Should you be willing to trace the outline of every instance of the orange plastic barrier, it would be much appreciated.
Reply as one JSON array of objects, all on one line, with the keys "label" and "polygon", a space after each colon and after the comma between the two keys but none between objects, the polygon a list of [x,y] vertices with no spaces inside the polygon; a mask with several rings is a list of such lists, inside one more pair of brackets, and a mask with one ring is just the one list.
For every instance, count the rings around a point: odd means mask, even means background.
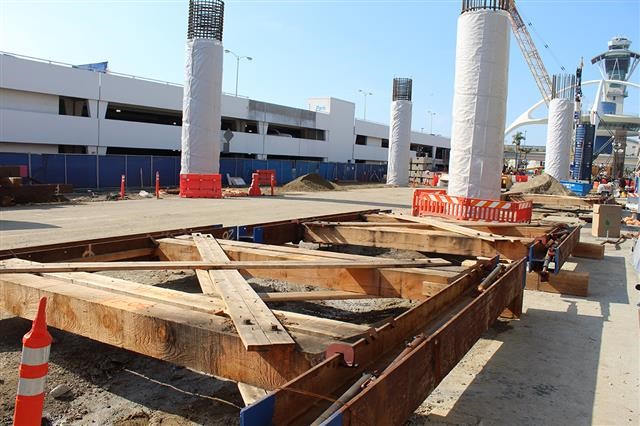
[{"label": "orange plastic barrier", "polygon": [[530,223],[532,214],[532,202],[527,201],[517,202],[509,201],[487,200],[459,197],[446,195],[444,190],[415,189],[413,195],[412,212],[413,216],[439,216],[453,218],[459,220],[474,220],[516,223]]},{"label": "orange plastic barrier", "polygon": [[46,300],[43,296],[40,300],[37,312],[30,331],[23,338],[23,349],[19,373],[18,389],[16,399],[14,413],[14,426],[41,426],[41,421],[45,395],[44,390],[46,377],[48,372],[48,362],[52,338],[47,330],[46,319]]},{"label": "orange plastic barrier", "polygon": [[262,185],[263,186],[271,186],[271,195],[274,196],[274,189],[277,184],[276,177],[276,171],[272,169],[265,169],[261,170],[259,169],[255,171],[258,175],[258,183],[257,181],[258,186]]},{"label": "orange plastic barrier", "polygon": [[180,196],[187,198],[222,198],[222,193],[221,174],[180,174]]},{"label": "orange plastic barrier", "polygon": [[515,182],[519,183],[522,182],[527,182],[529,178],[528,175],[515,175]]}]

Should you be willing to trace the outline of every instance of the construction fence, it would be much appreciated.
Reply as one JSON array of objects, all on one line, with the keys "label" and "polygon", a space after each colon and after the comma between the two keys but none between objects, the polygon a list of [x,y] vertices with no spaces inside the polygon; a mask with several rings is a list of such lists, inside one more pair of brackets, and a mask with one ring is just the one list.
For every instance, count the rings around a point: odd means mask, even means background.
[{"label": "construction fence", "polygon": [[[71,184],[77,189],[108,189],[120,187],[121,175],[125,174],[127,187],[132,188],[152,187],[155,183],[155,173],[159,171],[161,186],[179,186],[180,157],[132,155],[43,154],[13,153],[0,153],[0,165],[27,166],[28,176],[38,183],[60,183]],[[368,182],[384,182],[387,169],[386,165],[354,163],[320,162],[293,160],[262,160],[235,158],[220,158],[220,172],[223,177],[223,184],[227,183],[226,175],[243,178],[248,185],[251,180],[251,174],[259,169],[272,169],[276,171],[278,185],[285,184],[304,174],[316,173],[328,180]]]}]

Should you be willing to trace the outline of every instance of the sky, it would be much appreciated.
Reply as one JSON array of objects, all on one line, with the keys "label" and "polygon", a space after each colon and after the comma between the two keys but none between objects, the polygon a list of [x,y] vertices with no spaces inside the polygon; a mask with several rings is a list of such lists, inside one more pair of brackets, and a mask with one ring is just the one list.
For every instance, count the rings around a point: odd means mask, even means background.
[{"label": "sky", "polygon": [[[307,98],[329,96],[356,102],[356,117],[363,118],[364,100],[358,89],[373,93],[367,99],[367,120],[385,123],[389,121],[392,78],[413,77],[413,129],[449,136],[451,129],[451,114],[454,78],[456,29],[461,0],[448,0],[229,0],[225,2],[224,47],[241,55],[252,56],[253,60],[240,62],[239,94],[254,99],[307,109]],[[184,60],[188,0],[0,0],[0,50],[8,52],[74,64],[107,61],[112,71],[179,83],[184,82]],[[598,69],[589,63],[591,58],[607,49],[607,43],[613,36],[624,35],[633,41],[632,50],[640,51],[640,0],[518,0],[518,8],[529,28],[549,73],[562,73],[561,66],[573,73],[581,57],[585,58],[584,81],[601,78]],[[542,97],[512,35],[511,39],[507,125]],[[231,56],[225,55],[223,92],[234,93],[237,61]],[[527,130],[527,144],[544,146],[545,126],[532,126],[520,130]],[[625,105],[626,111],[637,114],[640,109],[638,90],[632,89]],[[596,88],[585,88],[585,105],[592,103]],[[639,82],[640,68],[631,81]],[[547,113],[544,107],[538,115]]]}]

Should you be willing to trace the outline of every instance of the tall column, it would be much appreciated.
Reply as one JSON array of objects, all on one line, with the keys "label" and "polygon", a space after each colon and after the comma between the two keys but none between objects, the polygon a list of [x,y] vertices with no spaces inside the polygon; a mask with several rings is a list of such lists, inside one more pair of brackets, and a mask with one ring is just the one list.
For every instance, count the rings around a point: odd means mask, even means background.
[{"label": "tall column", "polygon": [[222,36],[223,26],[224,2],[220,0],[189,0],[188,38],[186,48],[186,61],[183,106],[181,174],[213,174],[219,172],[223,56]]},{"label": "tall column", "polygon": [[458,20],[454,93],[452,118],[451,149],[449,164],[449,179],[448,194],[462,197],[488,199],[499,199],[500,193],[508,78],[508,68],[510,33],[509,12],[510,0],[464,0],[461,14]]},{"label": "tall column", "polygon": [[388,155],[387,184],[401,186],[407,186],[409,178],[412,107],[411,96],[412,98],[412,79],[406,78],[394,78],[393,83],[393,93],[392,97]]},{"label": "tall column", "polygon": [[575,77],[570,75],[554,75],[552,83],[552,98],[549,103],[548,112],[547,138],[545,152],[545,173],[553,177],[557,180],[565,180],[569,178],[570,159],[572,132],[574,120],[574,107]]}]

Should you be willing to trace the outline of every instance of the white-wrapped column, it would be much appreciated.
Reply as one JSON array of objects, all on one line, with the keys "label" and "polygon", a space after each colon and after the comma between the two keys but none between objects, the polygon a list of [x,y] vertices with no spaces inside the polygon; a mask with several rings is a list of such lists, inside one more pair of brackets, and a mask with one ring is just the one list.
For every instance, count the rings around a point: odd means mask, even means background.
[{"label": "white-wrapped column", "polygon": [[458,20],[455,74],[448,195],[486,199],[499,199],[500,194],[507,93],[510,28],[508,13],[502,10],[479,9],[467,11],[461,14]]},{"label": "white-wrapped column", "polygon": [[547,140],[545,152],[545,173],[553,177],[557,180],[565,180],[569,178],[570,156],[572,133],[574,106],[573,101],[568,99],[552,99],[549,104],[548,122],[547,131]]},{"label": "white-wrapped column", "polygon": [[214,39],[195,38],[187,41],[186,54],[186,63],[183,107],[181,174],[213,174],[219,172],[221,111],[222,83],[223,49],[221,42]]},{"label": "white-wrapped column", "polygon": [[388,185],[407,186],[409,179],[410,157],[411,122],[412,114],[412,102],[407,100],[392,101],[389,137],[387,180]]}]

